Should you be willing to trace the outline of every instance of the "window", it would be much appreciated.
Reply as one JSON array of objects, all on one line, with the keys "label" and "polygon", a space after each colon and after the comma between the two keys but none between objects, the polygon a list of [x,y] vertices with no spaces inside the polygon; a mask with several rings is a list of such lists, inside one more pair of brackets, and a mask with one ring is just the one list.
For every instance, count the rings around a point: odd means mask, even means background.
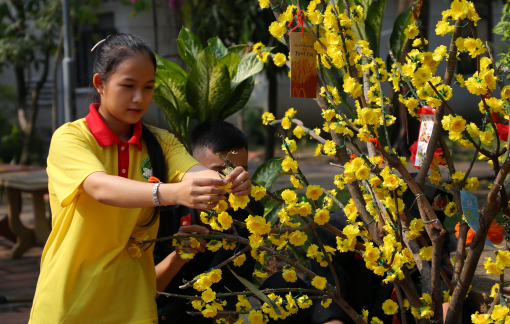
[{"label": "window", "polygon": [[76,49],[77,87],[87,87],[90,85],[92,76],[90,75],[90,70],[92,66],[92,59],[91,50],[94,45],[99,41],[110,35],[117,33],[114,24],[114,17],[113,13],[106,13],[102,14],[98,14],[98,20],[96,24],[85,24],[77,27],[75,31],[76,41],[75,40]]}]

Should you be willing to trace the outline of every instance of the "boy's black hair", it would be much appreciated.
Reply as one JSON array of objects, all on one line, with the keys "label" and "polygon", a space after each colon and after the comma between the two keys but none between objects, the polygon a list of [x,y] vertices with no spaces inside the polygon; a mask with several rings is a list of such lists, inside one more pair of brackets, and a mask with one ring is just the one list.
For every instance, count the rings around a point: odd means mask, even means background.
[{"label": "boy's black hair", "polygon": [[[147,55],[153,64],[155,71],[157,65],[155,56],[148,44],[139,37],[129,34],[108,35],[105,40],[98,44],[92,53],[93,55],[92,76],[98,73],[103,83],[107,83],[110,76],[115,73],[120,64],[127,59],[139,54]],[[165,158],[160,144],[156,137],[146,125],[142,123],[142,134],[149,156],[152,168],[152,174],[162,182],[166,182],[166,175]],[[155,223],[160,213],[160,208],[156,207],[149,219],[143,226],[149,227]],[[100,97],[98,93],[94,91],[93,102],[100,102]],[[161,211],[162,217],[167,212]]]},{"label": "boy's black hair", "polygon": [[248,151],[248,143],[247,136],[239,129],[233,125],[225,121],[219,120],[208,121],[198,124],[193,131],[191,135],[191,142],[193,150],[199,147],[206,147],[214,153],[243,147]]}]

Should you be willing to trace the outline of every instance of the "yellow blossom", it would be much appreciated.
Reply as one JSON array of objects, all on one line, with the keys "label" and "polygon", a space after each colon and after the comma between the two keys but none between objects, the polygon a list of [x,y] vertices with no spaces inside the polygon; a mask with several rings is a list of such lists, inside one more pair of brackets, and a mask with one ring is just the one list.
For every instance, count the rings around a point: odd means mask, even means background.
[{"label": "yellow blossom", "polygon": [[414,39],[415,37],[419,35],[419,30],[417,26],[413,23],[410,23],[404,31],[405,36],[410,39]]},{"label": "yellow blossom", "polygon": [[202,311],[202,315],[205,317],[210,318],[215,317],[217,313],[217,309],[211,305],[206,305],[206,308]]},{"label": "yellow blossom", "polygon": [[228,199],[231,207],[236,211],[240,208],[243,209],[246,207],[249,202],[249,197],[247,196],[236,196],[232,194],[230,194]]},{"label": "yellow blossom", "polygon": [[261,186],[253,186],[251,190],[251,196],[257,201],[258,201],[266,195],[266,188],[265,188]]},{"label": "yellow blossom", "polygon": [[489,314],[479,314],[477,310],[474,315],[473,313],[471,316],[471,320],[473,324],[485,324],[492,323],[492,321]]},{"label": "yellow blossom", "polygon": [[314,217],[315,224],[316,223],[320,225],[323,225],[328,222],[330,218],[329,213],[329,211],[325,209],[317,209],[317,210]]},{"label": "yellow blossom", "polygon": [[246,225],[250,233],[254,234],[263,235],[269,233],[271,228],[270,223],[266,221],[264,217],[260,216],[254,216],[250,215],[246,220]]},{"label": "yellow blossom", "polygon": [[321,185],[309,185],[307,188],[306,197],[313,200],[317,200],[323,193],[323,189],[319,186]]},{"label": "yellow blossom", "polygon": [[430,261],[432,259],[433,247],[431,246],[427,247],[424,247],[420,249],[419,255],[421,259],[422,260],[426,261]]},{"label": "yellow blossom", "polygon": [[269,8],[270,8],[270,5],[269,0],[259,0],[259,4],[262,9]]},{"label": "yellow blossom", "polygon": [[224,230],[230,228],[233,221],[231,216],[226,212],[221,212],[218,216],[218,220]]},{"label": "yellow blossom", "polygon": [[492,262],[492,258],[491,257],[487,257],[484,262],[484,267],[486,270],[487,274],[494,274],[499,275],[503,274],[503,273],[502,269],[498,267],[496,262]]},{"label": "yellow blossom", "polygon": [[286,23],[279,23],[275,21],[273,21],[269,27],[269,31],[274,38],[278,39],[282,38],[285,34],[287,30],[285,24]]},{"label": "yellow blossom", "polygon": [[319,276],[315,276],[312,280],[311,284],[316,288],[320,290],[324,290],[326,286],[327,282],[326,278]]},{"label": "yellow blossom", "polygon": [[388,299],[382,304],[382,308],[385,314],[387,315],[391,315],[395,314],[398,310],[398,304],[391,300],[392,299]]},{"label": "yellow blossom", "polygon": [[201,296],[203,301],[207,303],[209,303],[213,301],[216,297],[216,293],[209,288],[203,292]]},{"label": "yellow blossom", "polygon": [[280,67],[286,64],[287,61],[285,55],[282,53],[278,53],[273,57],[273,61],[276,66]]},{"label": "yellow blossom", "polygon": [[282,164],[282,169],[287,172],[291,171],[293,172],[297,172],[298,165],[297,161],[293,160],[290,156],[287,156],[283,159]]},{"label": "yellow blossom", "polygon": [[294,187],[297,189],[303,188],[303,186],[300,179],[299,180],[296,176],[292,175],[290,178],[290,180]]},{"label": "yellow blossom", "polygon": [[295,140],[290,140],[287,138],[285,138],[285,142],[286,143],[282,144],[282,150],[287,153],[287,150],[291,152],[289,153],[294,153],[292,152],[296,151],[297,147]]},{"label": "yellow blossom", "polygon": [[300,126],[299,125],[294,128],[293,133],[298,139],[301,139],[306,133],[304,129]]}]

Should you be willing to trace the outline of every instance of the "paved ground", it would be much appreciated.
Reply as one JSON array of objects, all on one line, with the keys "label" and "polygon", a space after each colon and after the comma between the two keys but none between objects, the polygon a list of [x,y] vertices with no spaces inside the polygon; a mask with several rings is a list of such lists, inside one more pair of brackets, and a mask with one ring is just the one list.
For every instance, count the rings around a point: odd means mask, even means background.
[{"label": "paved ground", "polygon": [[[12,242],[0,236],[0,296],[6,297],[10,303],[0,303],[0,324],[19,324],[28,322],[32,302],[39,273],[40,263],[40,257],[42,253],[42,247],[34,247],[25,253],[22,258],[15,260],[10,260],[10,249],[14,246]],[[27,227],[33,227],[32,212],[32,207],[29,199],[24,199],[23,208],[21,218],[24,223]],[[4,218],[7,212],[5,202],[0,202],[0,220]]]},{"label": "paved ground", "polygon": [[[35,247],[25,253],[21,259],[15,260],[9,260],[9,251],[13,243],[0,236],[0,295],[8,298],[12,302],[6,303],[0,303],[0,324],[8,324],[27,323],[31,305],[31,300],[33,296],[39,271],[40,256],[42,252],[42,247]],[[335,188],[331,180],[335,174],[339,174],[343,170],[329,164],[336,161],[325,156],[320,159],[309,159],[311,153],[300,157],[300,165],[303,172],[311,183],[320,185],[327,189]],[[482,261],[477,269],[473,286],[475,291],[488,292],[493,283],[499,280],[498,276],[485,274]],[[31,206],[29,200],[25,198],[21,218],[27,226],[32,226]],[[491,173],[490,167],[485,164],[477,164],[471,175],[483,178],[490,177]],[[262,162],[258,154],[250,154],[249,171],[253,172]],[[275,189],[287,187],[290,183],[287,176],[279,179],[275,184]],[[0,200],[0,220],[6,216],[6,203]],[[493,249],[487,247],[481,259],[483,261],[488,256],[494,257]],[[457,169],[466,170],[469,164],[457,163]],[[505,272],[507,279],[510,274],[510,269]],[[410,166],[408,170],[416,170]]]}]

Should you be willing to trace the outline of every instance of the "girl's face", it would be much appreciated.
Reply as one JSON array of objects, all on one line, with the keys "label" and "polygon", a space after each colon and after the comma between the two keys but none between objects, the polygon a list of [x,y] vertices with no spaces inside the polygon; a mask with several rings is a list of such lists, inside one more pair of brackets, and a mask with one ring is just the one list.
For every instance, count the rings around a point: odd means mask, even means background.
[{"label": "girl's face", "polygon": [[146,112],[152,99],[154,91],[155,75],[155,68],[151,60],[147,55],[142,54],[138,54],[125,60],[120,64],[115,72],[111,74],[106,83],[102,82],[101,77],[97,73],[93,78],[93,82],[101,97],[100,113],[110,127],[114,126],[125,126],[137,123]]}]

